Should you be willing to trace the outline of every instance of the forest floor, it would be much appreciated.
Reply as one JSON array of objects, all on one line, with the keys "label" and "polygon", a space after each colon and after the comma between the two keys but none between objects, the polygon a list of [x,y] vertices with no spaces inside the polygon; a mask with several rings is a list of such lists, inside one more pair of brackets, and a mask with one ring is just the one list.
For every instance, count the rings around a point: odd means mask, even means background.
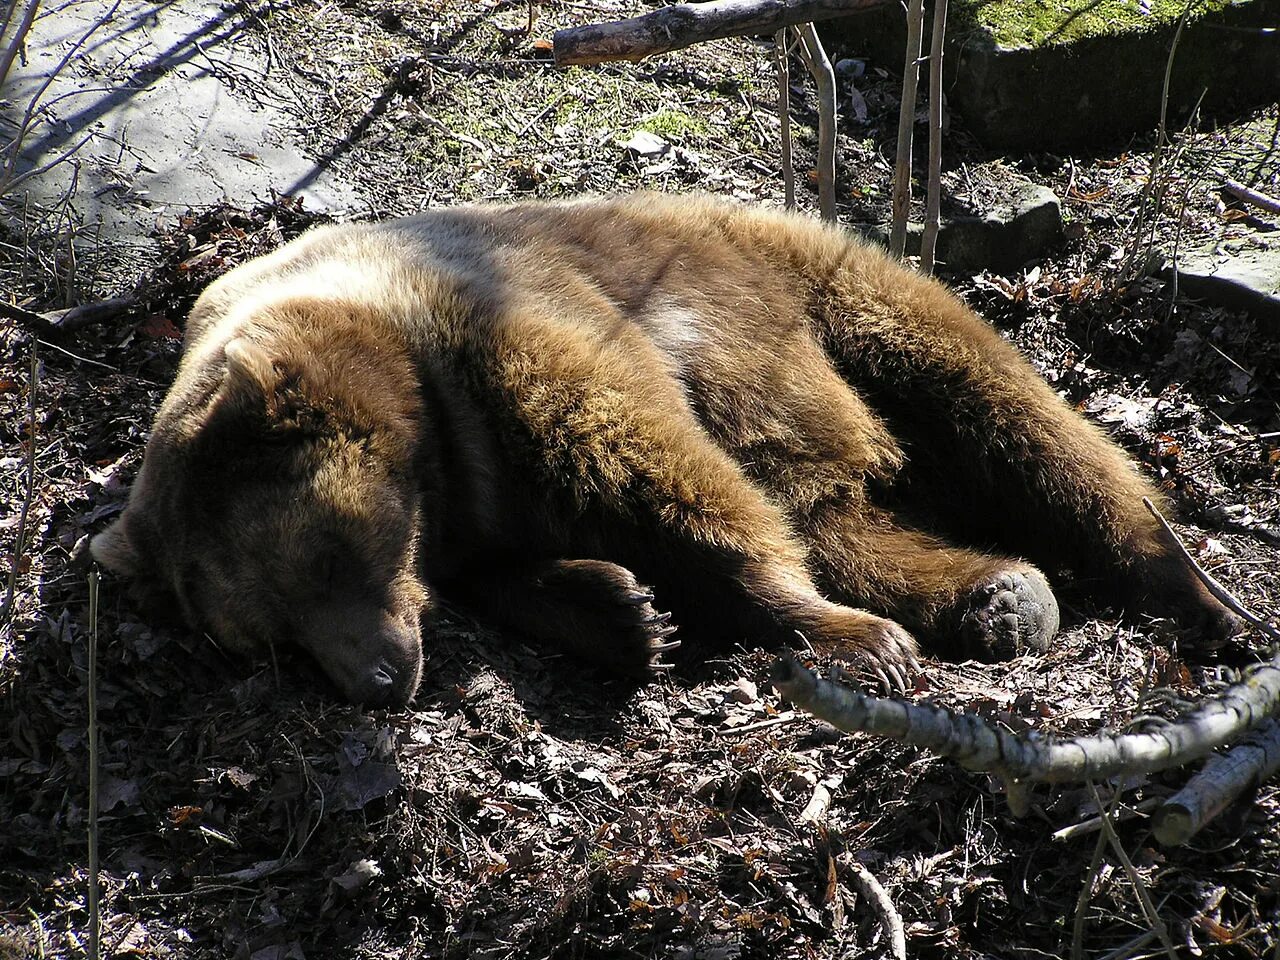
[{"label": "forest floor", "polygon": [[[109,577],[102,582],[97,620],[103,955],[291,960],[326,958],[536,957],[823,958],[888,956],[885,934],[852,878],[859,866],[879,878],[903,918],[911,957],[1063,957],[1100,957],[1190,956],[1273,957],[1280,937],[1280,786],[1263,785],[1180,849],[1157,846],[1142,811],[1186,781],[1186,770],[1117,783],[1037,788],[1030,816],[1014,819],[991,779],[878,737],[840,734],[781,703],[766,683],[773,654],[743,646],[637,690],[625,690],[448,611],[431,639],[423,684],[411,710],[371,712],[345,705],[303,658],[248,666],[182,627],[156,623]],[[245,6],[233,12],[272,68],[237,85],[238,97],[267,97],[296,115],[299,143],[353,182],[372,216],[452,203],[649,189],[710,191],[761,205],[781,202],[772,45],[748,40],[718,42],[639,64],[556,70],[545,48],[554,27],[623,15],[621,2],[542,3],[530,34],[525,3],[434,4],[405,0],[356,0]],[[130,312],[66,333],[15,323],[0,328],[0,557],[14,557],[34,419],[34,482],[16,572],[16,601],[0,638],[0,957],[83,957],[87,946],[88,596],[85,539],[120,511],[155,411],[177,364],[182,316],[204,283],[320,219],[285,196],[247,208],[203,207],[159,224],[151,262],[115,256],[109,236],[67,258],[62,229],[30,210],[25,230],[0,236],[0,285],[31,311],[64,305],[72,265],[79,299],[132,294]],[[1218,194],[1224,166],[1247,183],[1276,190],[1280,109],[1241,125],[1184,134],[1162,155],[1146,140],[1074,156],[988,157],[953,117],[944,159],[951,204],[979,209],[1013,171],[1054,188],[1068,225],[1062,245],[1013,274],[944,277],[1031,358],[1062,394],[1109,428],[1171,495],[1194,555],[1250,607],[1274,619],[1280,602],[1280,328],[1261,319],[1189,301],[1139,268],[1155,245],[1263,227]],[[1064,586],[1064,632],[1048,654],[992,665],[928,661],[914,697],[992,717],[1011,729],[1073,734],[1113,728],[1206,696],[1228,675],[1270,655],[1255,632],[1205,656],[1167,623],[1094,606]],[[874,63],[841,92],[840,215],[848,224],[883,220],[896,132],[896,65]],[[812,211],[813,95],[793,79],[801,207]],[[1095,815],[1098,796],[1123,814],[1114,827],[1132,873],[1096,830],[1054,834]],[[664,139],[671,149],[647,158],[626,147],[638,128]],[[821,786],[832,800],[816,826],[799,816]],[[38,351],[39,387],[29,389],[32,351]],[[1144,899],[1162,922],[1166,945],[1144,911]]]}]

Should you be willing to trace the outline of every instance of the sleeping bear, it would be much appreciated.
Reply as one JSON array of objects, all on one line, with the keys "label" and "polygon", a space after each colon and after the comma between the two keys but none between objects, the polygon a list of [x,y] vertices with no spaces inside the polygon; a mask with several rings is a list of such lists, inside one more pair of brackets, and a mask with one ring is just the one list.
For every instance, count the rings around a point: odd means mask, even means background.
[{"label": "sleeping bear", "polygon": [[347,698],[370,705],[403,705],[415,694],[423,664],[422,620],[438,596],[469,606],[483,620],[593,662],[608,674],[638,676],[667,668],[674,627],[699,642],[806,643],[903,684],[917,666],[918,643],[938,656],[992,658],[1045,649],[1059,626],[1058,606],[1046,576],[1070,567],[1107,598],[1175,618],[1217,640],[1238,625],[1188,571],[1141,500],[1160,497],[1117,446],[1068,407],[1002,337],[943,288],[826,224],[697,197],[644,195],[613,199],[447,209],[385,223],[322,227],[223,276],[201,295],[186,324],[183,362],[159,413],[125,512],[91,544],[102,565],[170,594],[187,621],[238,651],[291,641],[310,653]]}]

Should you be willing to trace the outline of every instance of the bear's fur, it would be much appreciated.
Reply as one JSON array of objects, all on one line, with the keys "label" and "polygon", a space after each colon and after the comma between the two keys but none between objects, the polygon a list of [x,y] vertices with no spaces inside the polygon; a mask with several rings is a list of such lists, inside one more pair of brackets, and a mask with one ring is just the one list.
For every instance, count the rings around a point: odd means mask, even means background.
[{"label": "bear's fur", "polygon": [[1058,627],[1057,603],[1041,571],[1070,567],[1109,594],[1223,637],[1236,624],[1187,571],[1140,500],[1160,498],[1117,447],[1071,410],[993,330],[945,290],[826,225],[689,196],[638,198],[445,210],[383,224],[324,227],[226,275],[202,294],[187,323],[184,361],[158,417],[126,512],[92,544],[101,563],[171,591],[187,619],[237,649],[291,639],[312,653],[348,698],[373,703],[408,701],[421,673],[420,615],[438,592],[534,639],[559,644],[614,671],[642,675],[673,642],[660,602],[691,635],[773,643],[808,642],[900,676],[915,668],[916,636],[941,655],[995,657],[1046,645]]}]

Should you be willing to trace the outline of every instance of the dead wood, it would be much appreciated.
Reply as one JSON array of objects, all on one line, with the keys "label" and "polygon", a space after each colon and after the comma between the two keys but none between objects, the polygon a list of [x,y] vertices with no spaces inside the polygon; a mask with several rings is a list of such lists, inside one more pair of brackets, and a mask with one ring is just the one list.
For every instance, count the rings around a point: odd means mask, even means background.
[{"label": "dead wood", "polygon": [[1274,214],[1280,214],[1280,200],[1246,186],[1236,181],[1227,179],[1224,183],[1222,190],[1245,202]]},{"label": "dead wood", "polygon": [[891,256],[900,259],[904,256],[911,197],[912,142],[924,19],[923,0],[910,0],[907,11],[907,36],[899,120],[897,150],[892,199],[892,220],[889,249]]},{"label": "dead wood", "polygon": [[819,138],[817,162],[817,173],[819,200],[822,219],[834,222],[836,218],[835,181],[835,153],[837,114],[835,76],[831,62],[812,22],[795,27],[799,51],[817,86],[819,115]]},{"label": "dead wood", "polygon": [[1244,791],[1266,781],[1280,771],[1280,721],[1273,719],[1226,753],[1211,757],[1202,769],[1177,793],[1164,802],[1153,814],[1153,831],[1158,841],[1165,845],[1183,845],[1204,826],[1224,810]]},{"label": "dead wood", "polygon": [[700,42],[733,36],[773,34],[785,27],[843,16],[862,10],[887,5],[887,0],[714,0],[704,3],[677,4],[629,19],[557,30],[553,36],[554,61],[558,66],[596,64],[620,60],[633,61],[687,47]]},{"label": "dead wood", "polygon": [[849,686],[819,677],[788,656],[776,662],[772,682],[786,698],[841,730],[873,732],[954,759],[967,769],[994,773],[1005,782],[1010,809],[1020,817],[1030,806],[1025,786],[1033,782],[1079,782],[1117,776],[1133,776],[1181,766],[1199,758],[1266,722],[1280,699],[1280,663],[1259,665],[1244,679],[1196,708],[1178,721],[1150,732],[1117,734],[1105,733],[1059,741],[1033,734],[1015,735],[997,728],[978,716],[872,696]]}]

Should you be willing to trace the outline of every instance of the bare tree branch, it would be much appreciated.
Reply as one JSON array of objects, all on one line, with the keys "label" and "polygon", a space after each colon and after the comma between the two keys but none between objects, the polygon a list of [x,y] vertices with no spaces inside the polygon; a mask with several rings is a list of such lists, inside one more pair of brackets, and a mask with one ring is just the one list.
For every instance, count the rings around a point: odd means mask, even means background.
[{"label": "bare tree branch", "polygon": [[844,16],[862,10],[888,5],[889,0],[712,0],[712,2],[675,4],[635,18],[557,30],[553,36],[554,61],[558,66],[594,64],[622,60],[633,61],[687,47],[700,42],[732,36],[773,34],[785,27]]},{"label": "bare tree branch", "polygon": [[953,758],[967,769],[994,772],[1006,782],[1008,801],[1016,816],[1025,813],[1030,799],[1025,792],[1026,782],[1078,782],[1120,775],[1131,776],[1180,766],[1202,757],[1265,722],[1280,702],[1280,665],[1273,663],[1255,667],[1247,678],[1200,705],[1177,721],[1151,732],[1095,735],[1065,740],[1007,733],[974,715],[876,697],[845,685],[821,678],[788,656],[777,661],[772,679],[779,692],[799,706],[842,730],[876,733]]},{"label": "bare tree branch", "polygon": [[892,196],[892,221],[889,248],[891,256],[901,260],[904,255],[911,196],[912,141],[923,28],[923,0],[910,0],[907,11],[907,37],[898,131],[897,155]]},{"label": "bare tree branch", "polygon": [[823,47],[813,23],[806,23],[794,28],[799,41],[798,49],[817,86],[819,115],[819,141],[817,163],[818,187],[821,214],[823,219],[833,223],[836,219],[835,180],[835,156],[837,116],[835,78],[833,67]]}]

